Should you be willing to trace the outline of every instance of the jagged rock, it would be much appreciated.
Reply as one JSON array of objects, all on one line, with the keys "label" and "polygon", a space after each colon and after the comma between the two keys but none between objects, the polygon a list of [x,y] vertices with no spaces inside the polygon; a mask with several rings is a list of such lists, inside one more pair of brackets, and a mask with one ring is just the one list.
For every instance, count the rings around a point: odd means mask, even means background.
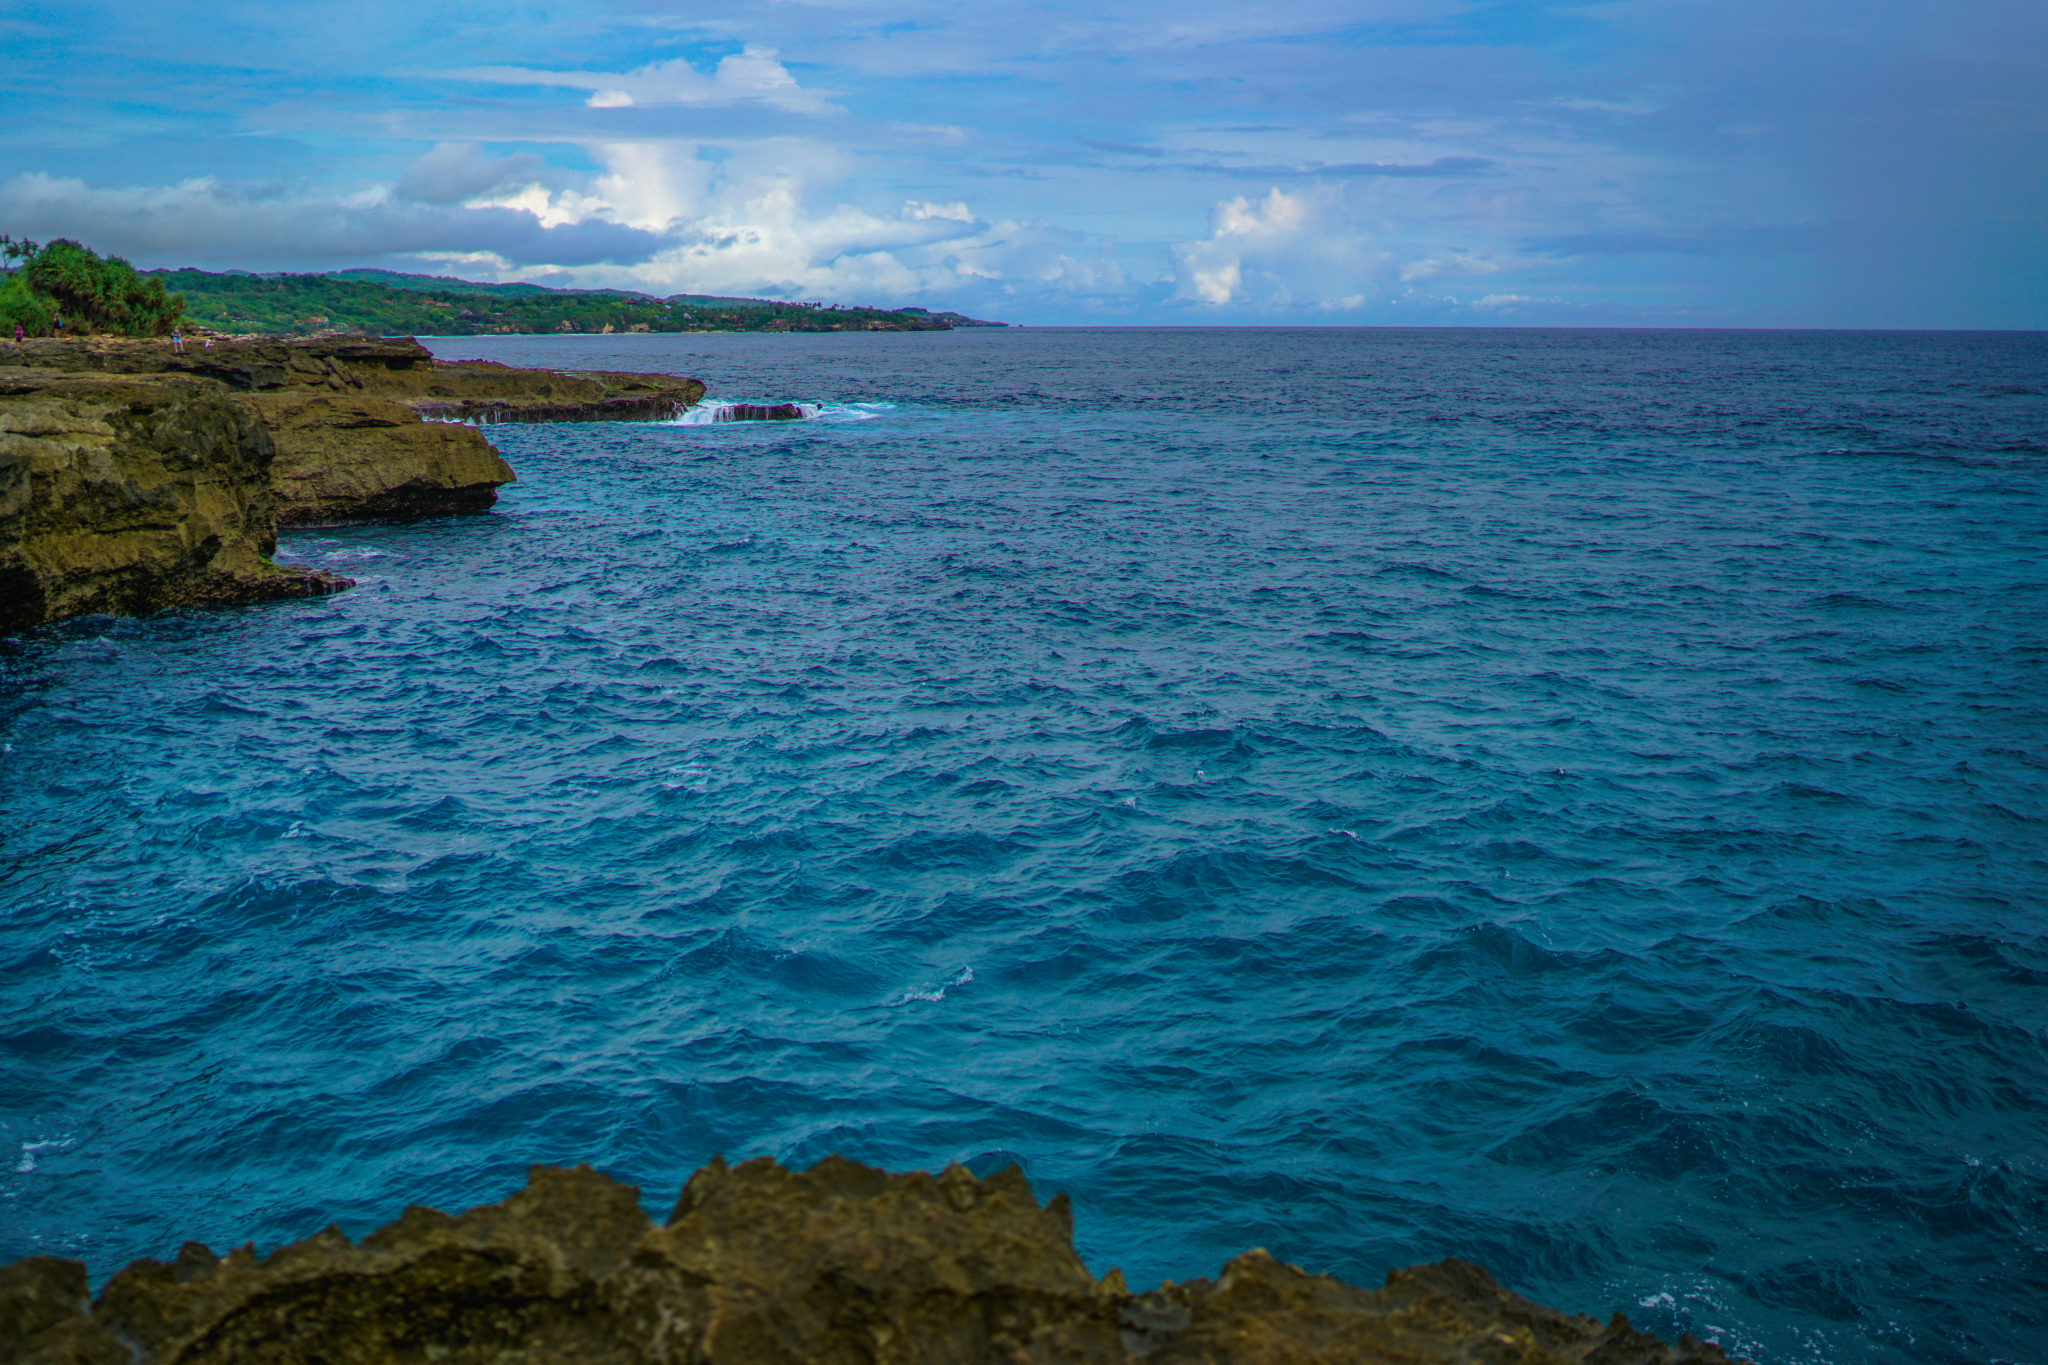
[{"label": "jagged rock", "polygon": [[720,408],[716,414],[716,421],[723,422],[800,420],[806,416],[802,407],[794,402],[772,405],[734,404]]},{"label": "jagged rock", "polygon": [[834,1157],[798,1175],[763,1157],[730,1169],[717,1160],[691,1177],[666,1225],[645,1238],[611,1288],[612,1300],[651,1360],[667,1365],[775,1362],[854,1365],[858,1362],[1119,1361],[1115,1298],[1090,1276],[1071,1247],[1072,1224],[1063,1195],[1042,1209],[1014,1167],[982,1181],[956,1165],[937,1178],[923,1173],[894,1176]]},{"label": "jagged rock", "polygon": [[16,1365],[129,1365],[130,1355],[123,1345],[93,1321],[85,1266],[78,1262],[43,1256],[30,1256],[0,1269],[0,1360]]},{"label": "jagged rock", "polygon": [[355,1246],[333,1228],[260,1259],[246,1246],[218,1259],[198,1244],[187,1244],[174,1264],[140,1260],[111,1278],[93,1309],[95,1325],[152,1365],[242,1365],[246,1362],[369,1365],[373,1362],[518,1362],[608,1365],[636,1360],[599,1289],[651,1227],[632,1190],[583,1168],[571,1172],[536,1168],[527,1188],[504,1202],[453,1218],[418,1206]]},{"label": "jagged rock", "polygon": [[351,585],[331,574],[279,567],[268,559],[276,544],[271,441],[257,417],[216,382],[196,377],[62,374],[0,369],[0,630],[16,630],[87,613],[135,614],[188,605],[241,603],[326,594]]},{"label": "jagged rock", "polygon": [[1519,1365],[1707,1365],[1727,1360],[1720,1348],[1683,1336],[1675,1347],[1632,1329],[1618,1312],[1605,1328],[1589,1317],[1560,1313],[1502,1289],[1481,1267],[1453,1259],[1391,1272],[1382,1288],[1371,1292],[1325,1276],[1312,1276],[1256,1248],[1229,1261],[1216,1281],[1196,1280],[1136,1296],[1125,1309],[1126,1348],[1149,1365],[1185,1365],[1226,1360],[1234,1365],[1338,1365],[1361,1361],[1442,1362],[1515,1362]]},{"label": "jagged rock", "polygon": [[1546,1308],[1504,1290],[1481,1269],[1455,1260],[1395,1272],[1374,1292],[1303,1272],[1256,1250],[1232,1260],[1219,1276],[1132,1296],[1115,1270],[1096,1280],[1075,1256],[1065,1198],[1040,1206],[1015,1167],[982,1180],[962,1169],[894,1176],[833,1157],[799,1175],[762,1158],[730,1168],[716,1160],[690,1179],[665,1226],[651,1226],[634,1191],[589,1170],[536,1167],[520,1193],[455,1218],[419,1207],[354,1246],[334,1228],[260,1258],[247,1246],[222,1257],[189,1243],[172,1264],[142,1259],[116,1274],[89,1305],[83,1265],[35,1256],[0,1269],[0,1365],[689,1365],[1122,1365],[1354,1365],[1726,1365],[1720,1349],[1684,1338],[1674,1347],[1632,1329],[1618,1313],[1609,1325]]}]

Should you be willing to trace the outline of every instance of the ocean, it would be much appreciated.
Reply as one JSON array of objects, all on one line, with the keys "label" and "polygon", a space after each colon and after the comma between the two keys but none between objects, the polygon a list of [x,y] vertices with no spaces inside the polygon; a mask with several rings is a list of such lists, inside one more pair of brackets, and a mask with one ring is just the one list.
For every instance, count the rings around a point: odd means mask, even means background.
[{"label": "ocean", "polygon": [[[2048,335],[1309,329],[1031,329],[948,333],[433,339],[443,357],[697,374],[712,399],[682,423],[491,427],[519,478],[488,516],[288,533],[279,555],[360,581],[333,598],[131,620],[84,618],[0,642],[0,1253],[78,1256],[101,1278],[132,1257],[374,1228],[414,1201],[453,1210],[507,1195],[533,1162],[587,1163],[639,1186],[656,1215],[713,1153],[806,1164],[833,1152],[893,1169],[1021,1165],[1041,1196],[1070,1195],[1083,1258],[1140,1286],[1209,1273],[1249,1246],[1371,1286],[1392,1266],[1459,1255],[1553,1306],[1711,1338],[1760,1362],[2042,1361],[2048,1263]],[[802,423],[705,421],[734,401],[812,404]]]}]

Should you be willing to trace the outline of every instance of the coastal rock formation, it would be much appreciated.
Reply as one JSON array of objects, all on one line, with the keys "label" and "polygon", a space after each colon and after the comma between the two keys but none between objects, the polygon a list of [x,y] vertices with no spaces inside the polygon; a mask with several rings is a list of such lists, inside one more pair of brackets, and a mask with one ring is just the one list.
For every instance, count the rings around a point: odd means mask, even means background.
[{"label": "coastal rock formation", "polygon": [[666,420],[696,403],[705,391],[700,380],[665,375],[525,369],[484,361],[440,361],[411,338],[328,336],[300,340],[224,339],[209,347],[194,343],[177,352],[162,340],[30,341],[12,352],[13,363],[38,369],[134,375],[190,375],[214,380],[247,397],[270,427],[276,455],[274,469],[283,525],[414,518],[488,509],[499,486],[516,476],[479,432],[454,423]]},{"label": "coastal rock formation", "polygon": [[402,404],[352,391],[288,390],[248,394],[245,398],[271,434],[277,454],[272,466],[277,526],[325,525],[366,520],[410,520],[486,510],[496,501],[498,488],[517,476],[474,426],[423,420]]},{"label": "coastal rock formation", "polygon": [[1096,1280],[1074,1254],[1065,1198],[1040,1206],[1015,1167],[981,1180],[961,1168],[894,1176],[833,1157],[799,1175],[761,1158],[732,1168],[717,1160],[692,1176],[665,1225],[652,1225],[633,1190],[589,1170],[535,1167],[524,1191],[456,1218],[418,1207],[354,1245],[334,1228],[260,1258],[247,1246],[222,1257],[189,1242],[171,1263],[142,1259],[116,1274],[90,1303],[82,1264],[34,1256],[0,1269],[0,1365],[768,1365],[1052,1365],[1056,1362],[1269,1365],[1353,1364],[1710,1365],[1727,1360],[1719,1348],[1683,1338],[1674,1347],[1630,1328],[1619,1314],[1608,1324],[1542,1307],[1500,1288],[1482,1269],[1455,1260],[1395,1272],[1375,1291],[1294,1269],[1255,1249],[1230,1261],[1218,1276],[1131,1295],[1116,1270]]},{"label": "coastal rock formation", "polygon": [[370,381],[376,392],[398,398],[423,417],[488,423],[507,422],[657,421],[672,419],[701,399],[706,389],[700,380],[673,376],[602,371],[550,371],[514,368],[485,360],[434,362],[431,368],[385,370]]},{"label": "coastal rock formation", "polygon": [[723,422],[800,420],[806,416],[804,409],[795,402],[771,405],[734,404],[721,407],[716,414],[716,421]]},{"label": "coastal rock formation", "polygon": [[514,473],[472,422],[668,419],[702,397],[702,382],[673,376],[516,369],[488,362],[441,362],[410,338],[331,336],[298,341],[229,339],[175,350],[163,339],[36,340],[0,350],[0,632],[85,613],[140,614],[172,606],[253,601],[331,592],[351,585],[331,575],[283,569],[269,562],[277,527],[426,518],[488,509]]},{"label": "coastal rock formation", "polygon": [[88,612],[138,614],[178,606],[250,602],[325,594],[351,585],[345,578],[275,566],[275,496],[271,486],[272,444],[260,420],[217,382],[189,376],[130,377],[0,369],[0,630],[17,630]]}]

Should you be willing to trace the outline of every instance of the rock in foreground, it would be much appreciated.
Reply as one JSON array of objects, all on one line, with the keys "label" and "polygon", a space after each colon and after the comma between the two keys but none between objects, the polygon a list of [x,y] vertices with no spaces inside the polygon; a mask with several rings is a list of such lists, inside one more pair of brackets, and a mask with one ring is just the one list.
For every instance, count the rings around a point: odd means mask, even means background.
[{"label": "rock in foreground", "polygon": [[0,1365],[807,1365],[993,1365],[1144,1361],[1149,1365],[1335,1365],[1339,1362],[1706,1365],[1726,1360],[1720,1349],[1684,1338],[1673,1347],[1626,1325],[1559,1313],[1501,1289],[1482,1269],[1454,1260],[1395,1272],[1374,1292],[1303,1272],[1255,1250],[1233,1259],[1217,1277],[1131,1295],[1116,1270],[1097,1281],[1075,1255],[1064,1196],[1041,1208],[1014,1167],[983,1180],[956,1166],[939,1175],[890,1175],[833,1157],[798,1175],[762,1158],[731,1168],[716,1160],[693,1176],[664,1226],[649,1222],[634,1191],[589,1170],[536,1167],[521,1193],[454,1218],[420,1207],[354,1245],[334,1228],[259,1259],[246,1246],[222,1258],[189,1243],[173,1263],[139,1260],[113,1277],[90,1304],[82,1264],[35,1256],[0,1269]]}]

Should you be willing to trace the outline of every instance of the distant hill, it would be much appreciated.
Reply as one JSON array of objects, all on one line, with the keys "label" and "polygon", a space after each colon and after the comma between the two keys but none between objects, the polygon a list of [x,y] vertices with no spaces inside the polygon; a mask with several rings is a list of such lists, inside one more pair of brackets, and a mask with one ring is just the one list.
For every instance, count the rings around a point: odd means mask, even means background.
[{"label": "distant hill", "polygon": [[366,268],[327,272],[325,278],[382,284],[390,288],[418,292],[451,293],[474,293],[508,297],[520,297],[551,292],[548,287],[528,282],[502,283],[473,282],[452,277],[418,275]]},{"label": "distant hill", "polygon": [[[506,297],[521,297],[539,294],[585,294],[654,300],[658,297],[637,291],[559,288],[527,282],[492,283],[476,282],[450,277],[409,274],[369,268],[354,269],[325,273],[326,278],[366,281],[418,292],[465,292],[491,294]],[[679,294],[668,296],[669,301],[703,305],[740,305],[785,306],[779,301],[745,297]],[[908,312],[922,312],[926,310],[896,310]]]},{"label": "distant hill", "polygon": [[527,282],[487,283],[362,268],[321,274],[208,273],[190,269],[146,272],[186,299],[186,316],[195,324],[220,331],[306,334],[326,330],[361,330],[380,334],[445,335],[720,331],[920,331],[1003,325],[919,309],[858,308],[702,295],[677,295],[665,299],[622,290],[560,290]]}]

